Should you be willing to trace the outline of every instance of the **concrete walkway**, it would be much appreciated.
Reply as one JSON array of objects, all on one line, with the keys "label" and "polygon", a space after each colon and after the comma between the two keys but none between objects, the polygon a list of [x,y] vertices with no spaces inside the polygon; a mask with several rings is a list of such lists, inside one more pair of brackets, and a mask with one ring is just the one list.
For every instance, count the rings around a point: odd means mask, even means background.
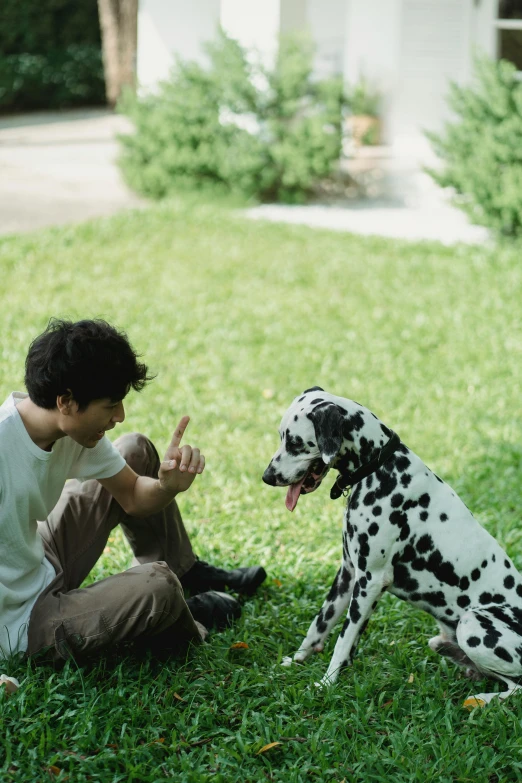
[{"label": "concrete walkway", "polygon": [[121,209],[139,206],[143,202],[126,187],[115,164],[118,148],[116,134],[128,130],[127,120],[106,109],[49,113],[38,113],[0,118],[0,234],[28,231],[46,226],[81,222],[93,217],[113,214]]},{"label": "concrete walkway", "polygon": [[[125,186],[115,162],[118,152],[116,134],[130,131],[128,120],[108,110],[86,110],[51,113],[40,113],[0,118],[0,234],[27,231],[47,226],[80,222],[96,216],[109,215],[124,209],[146,204]],[[249,218],[304,224],[333,230],[410,239],[435,239],[448,244],[459,242],[482,243],[489,238],[485,229],[471,225],[460,211],[449,205],[445,195],[422,173],[409,147],[407,155],[397,155],[371,166],[365,178],[374,176],[375,182],[368,189],[368,198],[348,200],[337,206],[314,205],[304,206],[264,205],[245,211]]]}]

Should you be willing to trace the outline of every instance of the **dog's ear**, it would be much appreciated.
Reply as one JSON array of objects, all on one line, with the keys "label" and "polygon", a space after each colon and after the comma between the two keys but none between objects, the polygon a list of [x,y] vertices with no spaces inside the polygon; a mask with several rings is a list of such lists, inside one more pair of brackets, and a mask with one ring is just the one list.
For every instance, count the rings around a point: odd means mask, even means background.
[{"label": "dog's ear", "polygon": [[341,447],[342,439],[343,417],[338,407],[335,404],[331,403],[326,406],[319,407],[311,411],[308,415],[314,426],[317,443],[319,449],[324,463],[328,465],[337,455]]},{"label": "dog's ear", "polygon": [[318,386],[314,386],[304,391],[303,394],[305,394],[312,391],[323,391],[325,390]]}]

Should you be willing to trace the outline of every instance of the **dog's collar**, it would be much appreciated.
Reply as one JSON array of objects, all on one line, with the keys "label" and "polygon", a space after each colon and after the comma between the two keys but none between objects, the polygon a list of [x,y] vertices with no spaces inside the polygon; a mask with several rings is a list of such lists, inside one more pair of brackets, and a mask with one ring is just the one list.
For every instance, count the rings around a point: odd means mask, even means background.
[{"label": "dog's collar", "polygon": [[376,457],[353,472],[340,472],[330,492],[331,499],[337,499],[343,494],[348,494],[348,487],[353,486],[371,474],[377,471],[391,456],[396,450],[400,443],[400,439],[396,432],[391,431],[391,436],[389,440],[379,451]]}]

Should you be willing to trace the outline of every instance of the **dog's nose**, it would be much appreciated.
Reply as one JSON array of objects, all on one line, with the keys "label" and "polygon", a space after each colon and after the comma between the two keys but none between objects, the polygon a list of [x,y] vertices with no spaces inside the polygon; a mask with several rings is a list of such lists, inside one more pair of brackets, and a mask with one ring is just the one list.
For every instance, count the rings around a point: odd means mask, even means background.
[{"label": "dog's nose", "polygon": [[263,482],[267,484],[272,486],[276,486],[275,475],[273,468],[270,465],[265,471],[262,477]]}]

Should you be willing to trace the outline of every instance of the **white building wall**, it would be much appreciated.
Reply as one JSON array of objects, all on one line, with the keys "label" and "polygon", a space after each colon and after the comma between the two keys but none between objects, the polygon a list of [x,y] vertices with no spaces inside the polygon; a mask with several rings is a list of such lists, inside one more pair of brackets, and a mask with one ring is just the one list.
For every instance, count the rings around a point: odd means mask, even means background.
[{"label": "white building wall", "polygon": [[336,74],[343,74],[344,66],[346,31],[346,19],[348,8],[348,0],[307,0],[306,5],[305,23],[314,41],[316,48],[315,67],[316,75],[321,78]]},{"label": "white building wall", "polygon": [[220,20],[220,0],[140,0],[138,22],[137,74],[139,86],[145,90],[154,88],[160,80],[167,78],[177,54],[180,58],[204,62],[205,56],[203,44],[214,39]]}]

